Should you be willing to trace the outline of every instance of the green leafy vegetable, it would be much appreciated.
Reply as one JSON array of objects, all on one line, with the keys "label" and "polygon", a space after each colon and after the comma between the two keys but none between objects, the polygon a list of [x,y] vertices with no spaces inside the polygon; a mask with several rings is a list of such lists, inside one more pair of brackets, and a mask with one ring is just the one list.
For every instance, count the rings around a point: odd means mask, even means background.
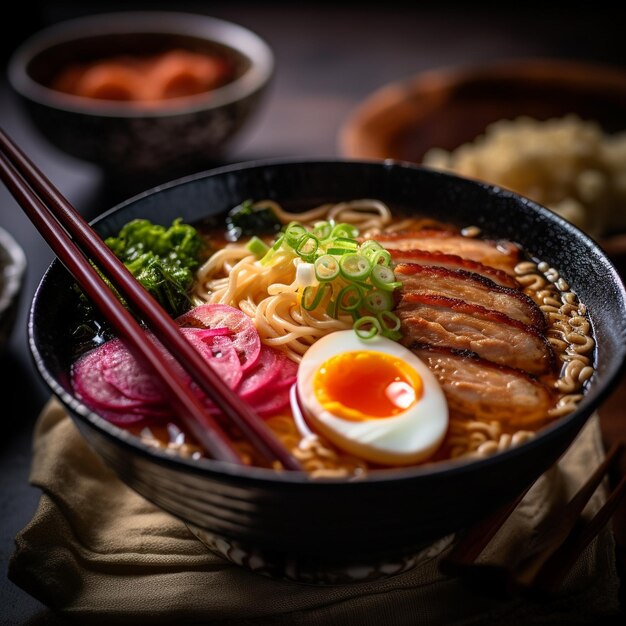
[{"label": "green leafy vegetable", "polygon": [[188,224],[183,224],[181,219],[174,220],[169,228],[155,224],[146,219],[135,219],[126,224],[117,236],[106,238],[105,243],[125,265],[133,275],[169,313],[175,316],[181,314],[191,307],[189,292],[194,280],[194,274],[200,263],[206,244],[196,229]]},{"label": "green leafy vegetable", "polygon": [[272,234],[277,233],[282,227],[282,225],[271,207],[254,206],[252,200],[247,200],[230,210],[225,221],[227,230],[226,234],[229,241],[236,241],[245,236]]}]

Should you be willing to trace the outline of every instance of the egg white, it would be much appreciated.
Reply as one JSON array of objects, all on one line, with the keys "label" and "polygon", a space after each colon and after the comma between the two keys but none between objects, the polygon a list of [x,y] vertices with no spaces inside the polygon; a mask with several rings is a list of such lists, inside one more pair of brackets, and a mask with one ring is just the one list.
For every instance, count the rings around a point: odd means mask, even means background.
[{"label": "egg white", "polygon": [[[412,352],[400,344],[381,336],[366,340],[360,339],[353,330],[332,332],[317,340],[305,353],[298,369],[297,386],[299,400],[307,420],[313,428],[342,450],[371,462],[387,465],[403,465],[415,463],[426,459],[434,453],[441,444],[448,426],[448,406],[440,385],[427,366]],[[363,350],[383,352],[401,359],[418,373],[423,383],[422,396],[410,407],[396,416],[355,421],[338,417],[324,408],[315,395],[313,380],[321,365],[336,354]],[[359,393],[357,383],[355,392]]]}]

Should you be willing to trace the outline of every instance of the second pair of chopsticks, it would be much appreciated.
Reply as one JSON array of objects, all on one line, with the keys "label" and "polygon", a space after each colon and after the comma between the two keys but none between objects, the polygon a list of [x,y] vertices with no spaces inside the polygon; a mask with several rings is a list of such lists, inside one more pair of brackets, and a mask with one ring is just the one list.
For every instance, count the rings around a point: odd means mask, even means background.
[{"label": "second pair of chopsticks", "polygon": [[278,460],[285,469],[300,470],[300,465],[249,406],[225,385],[180,332],[178,327],[157,302],[132,275],[70,203],[19,148],[4,131],[0,128],[0,177],[43,237],[86,294],[105,316],[136,358],[150,369],[164,385],[173,409],[212,458],[236,464],[242,464],[240,456],[219,423],[213,418],[201,400],[194,395],[180,375],[168,363],[153,343],[147,339],[146,332],[129,312],[122,305],[88,260],[93,261],[119,291],[136,313],[227,418],[257,450],[267,460]]},{"label": "second pair of chopsticks", "polygon": [[517,561],[504,566],[478,563],[477,559],[521,501],[531,487],[525,489],[516,499],[468,530],[447,556],[442,559],[440,567],[444,573],[459,576],[485,588],[487,582],[492,589],[504,594],[524,593],[534,595],[546,595],[557,591],[579,555],[608,522],[626,493],[626,476],[622,478],[590,521],[582,521],[581,514],[589,500],[623,450],[625,444],[621,442],[612,446],[593,473],[564,507],[544,520],[533,536],[524,544],[523,553]]}]

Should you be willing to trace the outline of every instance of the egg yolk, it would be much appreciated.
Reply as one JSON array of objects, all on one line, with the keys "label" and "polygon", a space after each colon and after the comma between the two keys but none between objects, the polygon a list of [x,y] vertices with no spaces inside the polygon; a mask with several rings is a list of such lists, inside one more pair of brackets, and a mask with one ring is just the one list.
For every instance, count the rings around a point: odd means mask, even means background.
[{"label": "egg yolk", "polygon": [[352,420],[364,420],[374,418],[392,417],[406,410],[417,402],[423,391],[422,380],[418,373],[400,358],[377,351],[354,351],[335,355],[323,363],[314,376],[313,385],[317,399],[324,408],[335,416]]}]

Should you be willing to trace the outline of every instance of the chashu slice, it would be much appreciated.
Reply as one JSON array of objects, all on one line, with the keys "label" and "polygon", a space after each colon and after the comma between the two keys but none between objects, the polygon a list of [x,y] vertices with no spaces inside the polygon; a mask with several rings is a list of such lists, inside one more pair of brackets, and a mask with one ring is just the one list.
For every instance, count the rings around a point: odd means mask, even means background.
[{"label": "chashu slice", "polygon": [[498,365],[471,354],[444,348],[416,344],[411,346],[412,351],[426,363],[438,380],[445,394],[450,410],[471,418],[485,421],[500,420],[508,423],[517,428],[524,428],[545,420],[549,410],[553,405],[552,391],[541,382],[519,370]]},{"label": "chashu slice", "polygon": [[402,324],[403,344],[422,343],[472,352],[479,357],[500,365],[520,369],[535,376],[553,371],[555,361],[552,349],[545,336],[535,328],[513,319],[498,311],[489,310],[477,305],[467,304],[461,300],[410,292],[404,293],[396,310]]},{"label": "chashu slice", "polygon": [[403,283],[402,289],[406,292],[414,292],[425,295],[436,295],[456,299],[491,310],[499,311],[520,322],[541,329],[546,327],[546,320],[541,310],[533,300],[521,291],[501,286],[481,275],[463,270],[453,270],[441,267],[425,267],[415,263],[402,263],[395,266],[394,271],[397,279]]},{"label": "chashu slice", "polygon": [[499,269],[513,276],[515,267],[520,260],[520,248],[514,242],[489,240],[468,237],[445,230],[422,230],[413,232],[378,234],[375,238],[383,247],[398,250],[421,250],[455,255]]},{"label": "chashu slice", "polygon": [[415,263],[423,266],[434,267],[441,267],[453,270],[463,270],[475,273],[490,279],[500,286],[517,289],[521,289],[520,283],[512,276],[503,271],[476,261],[469,259],[463,258],[455,254],[445,254],[440,252],[421,250],[400,250],[389,248],[388,249],[394,264],[409,263]]}]

